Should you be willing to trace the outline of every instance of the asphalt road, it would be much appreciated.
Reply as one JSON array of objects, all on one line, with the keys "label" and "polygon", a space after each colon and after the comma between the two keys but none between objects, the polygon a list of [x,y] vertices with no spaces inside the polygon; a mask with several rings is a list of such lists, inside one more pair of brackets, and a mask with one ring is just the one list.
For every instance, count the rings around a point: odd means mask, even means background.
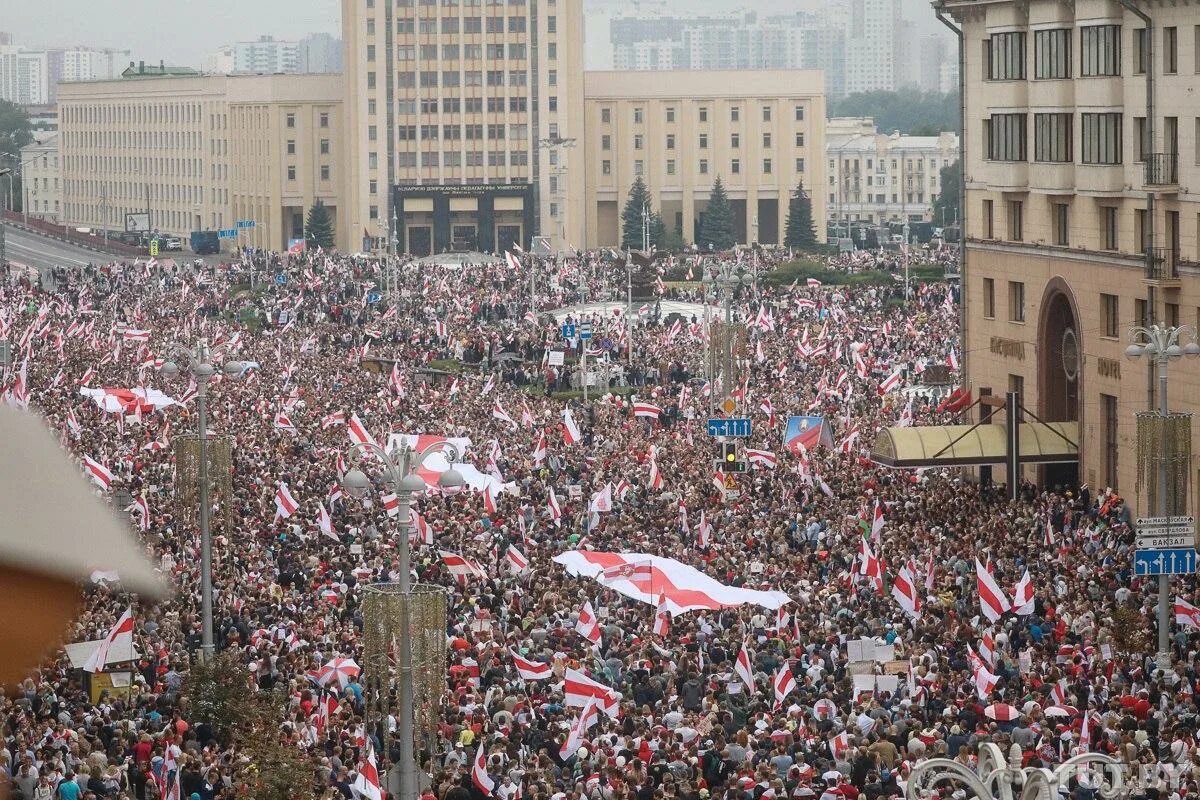
[{"label": "asphalt road", "polygon": [[37,269],[44,275],[53,266],[81,267],[91,263],[99,264],[108,262],[112,257],[17,229],[11,226],[6,226],[6,241],[7,257],[10,262]]}]

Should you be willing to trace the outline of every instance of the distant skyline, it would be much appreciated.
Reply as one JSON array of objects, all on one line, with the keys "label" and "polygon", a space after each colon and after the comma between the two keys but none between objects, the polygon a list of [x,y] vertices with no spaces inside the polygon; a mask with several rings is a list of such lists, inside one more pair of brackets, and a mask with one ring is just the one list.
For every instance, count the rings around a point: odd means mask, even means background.
[{"label": "distant skyline", "polygon": [[[307,34],[324,32],[340,37],[341,5],[339,0],[209,0],[199,3],[176,0],[42,0],[36,3],[21,3],[9,1],[0,20],[0,30],[12,32],[14,43],[33,48],[83,46],[129,50],[133,60],[199,67],[204,57],[226,44],[269,36],[296,41]],[[778,0],[769,3],[757,0],[584,0],[585,11],[590,14],[616,11],[624,17],[657,14],[683,16],[754,10],[767,14],[807,11],[815,12],[828,5],[827,0]],[[905,17],[916,21],[923,32],[945,32],[933,15],[926,0],[901,0]],[[587,44],[588,61],[593,63],[600,44],[594,31]],[[604,64],[588,63],[590,69]]]}]

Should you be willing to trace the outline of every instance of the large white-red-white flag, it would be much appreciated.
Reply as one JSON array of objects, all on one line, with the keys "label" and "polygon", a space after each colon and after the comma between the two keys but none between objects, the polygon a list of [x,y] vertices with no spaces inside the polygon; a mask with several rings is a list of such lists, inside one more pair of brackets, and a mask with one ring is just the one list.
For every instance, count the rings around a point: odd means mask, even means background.
[{"label": "large white-red-white flag", "polygon": [[275,501],[278,517],[284,519],[290,518],[298,509],[298,503],[292,495],[286,482],[281,482],[278,487],[275,496]]},{"label": "large white-red-white flag", "polygon": [[622,694],[610,687],[589,678],[582,672],[569,667],[565,670],[563,688],[564,704],[569,707],[584,707],[592,698],[611,719],[618,719]]},{"label": "large white-red-white flag", "polygon": [[580,430],[569,408],[563,410],[563,433],[565,445],[573,445],[579,443],[582,438]]},{"label": "large white-red-white flag", "polygon": [[1188,627],[1200,628],[1200,608],[1188,602],[1180,597],[1175,597],[1174,606],[1175,621],[1177,625]]},{"label": "large white-red-white flag", "polygon": [[612,511],[613,504],[612,495],[613,490],[612,483],[608,482],[603,490],[594,493],[591,498],[589,504],[589,511],[592,513],[607,513]]},{"label": "large white-red-white flag", "polygon": [[352,442],[357,445],[377,445],[375,440],[366,428],[356,413],[353,413],[347,426],[347,432]]},{"label": "large white-red-white flag", "polygon": [[659,604],[655,616],[653,630],[653,634],[664,638],[668,636],[671,618],[671,614],[667,607],[665,596],[660,596]]},{"label": "large white-red-white flag", "polygon": [[492,412],[492,417],[500,420],[510,425],[515,431],[519,426],[511,417],[503,407],[499,397],[494,402]]},{"label": "large white-red-white flag", "polygon": [[506,553],[506,561],[515,573],[523,573],[528,569],[529,565],[528,559],[515,543],[509,543]]},{"label": "large white-red-white flag", "polygon": [[753,693],[755,686],[750,656],[744,642],[734,663],[734,670],[746,688],[747,692]]},{"label": "large white-red-white flag", "polygon": [[789,664],[785,662],[780,666],[775,675],[772,682],[774,690],[775,702],[776,709],[781,706],[783,701],[790,693],[796,689],[796,685],[795,677]]},{"label": "large white-red-white flag", "polygon": [[662,413],[661,407],[651,403],[638,401],[633,403],[632,410],[635,417],[647,418],[649,419],[658,420]]},{"label": "large white-red-white flag", "polygon": [[331,516],[324,504],[319,504],[319,512],[318,523],[322,534],[336,541],[340,542],[340,538],[334,530]]},{"label": "large white-red-white flag", "polygon": [[482,740],[478,747],[473,763],[471,777],[473,785],[485,796],[491,797],[495,784],[487,770],[486,756]]},{"label": "large white-red-white flag", "polygon": [[552,668],[549,663],[533,661],[522,657],[510,648],[509,653],[521,679],[528,681],[549,679],[552,675]]},{"label": "large white-red-white flag", "polygon": [[877,390],[878,396],[883,396],[899,387],[903,380],[902,371],[896,370],[879,384]]},{"label": "large white-red-white flag", "polygon": [[920,612],[920,599],[915,577],[907,564],[901,567],[893,581],[891,592],[893,596],[904,611],[913,616],[918,616]]},{"label": "large white-red-white flag", "polygon": [[132,609],[128,608],[109,632],[87,659],[82,667],[84,671],[95,673],[103,671],[109,661],[110,653],[116,656],[128,652],[128,658],[119,660],[133,661],[133,637],[134,623],[132,615]]},{"label": "large white-red-white flag", "polygon": [[580,612],[575,628],[577,632],[592,643],[593,647],[599,647],[602,637],[597,617],[589,599],[584,604]]},{"label": "large white-red-white flag", "polygon": [[547,506],[554,524],[558,528],[561,524],[562,510],[552,487],[548,491]]},{"label": "large white-red-white flag", "polygon": [[449,551],[439,550],[439,555],[448,570],[459,585],[465,585],[468,579],[472,577],[486,578],[486,572],[473,561],[459,554]]},{"label": "large white-red-white flag", "polygon": [[560,758],[567,759],[574,755],[580,748],[585,740],[587,730],[599,720],[600,708],[595,699],[589,697],[577,719],[573,721],[570,727],[567,738],[560,747]]},{"label": "large white-red-white flag", "polygon": [[373,748],[369,744],[365,749],[364,757],[358,766],[358,774],[351,788],[359,800],[383,800],[383,793]]},{"label": "large white-red-white flag", "polygon": [[994,622],[1011,609],[1011,604],[1001,588],[992,575],[977,558],[976,565],[977,584],[981,610],[983,614],[989,621]]},{"label": "large white-red-white flag", "polygon": [[710,547],[711,541],[712,527],[706,518],[706,511],[702,508],[696,530],[697,542],[697,546],[702,549]]},{"label": "large white-red-white flag", "polygon": [[88,456],[83,456],[84,467],[92,479],[100,486],[106,490],[110,488],[114,476],[112,472],[105,466],[98,461]]},{"label": "large white-red-white flag", "polygon": [[1013,612],[1019,616],[1030,615],[1035,611],[1034,591],[1030,575],[1027,569],[1014,588],[1011,606]]}]

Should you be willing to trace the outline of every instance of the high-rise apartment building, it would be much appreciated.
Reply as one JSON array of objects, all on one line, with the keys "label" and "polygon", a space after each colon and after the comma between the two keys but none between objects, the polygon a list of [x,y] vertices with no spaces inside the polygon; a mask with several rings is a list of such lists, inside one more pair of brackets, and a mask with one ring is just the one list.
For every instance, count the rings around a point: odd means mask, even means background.
[{"label": "high-rise apartment building", "polygon": [[[943,220],[933,218],[933,203],[942,191],[958,192],[957,185],[946,187],[940,183],[940,169],[959,161],[959,146],[957,133],[944,132],[936,136],[913,136],[878,132],[871,118],[833,118],[827,122],[826,133],[828,222],[836,227],[848,227],[857,222],[878,225],[890,223],[931,222],[940,225]],[[957,222],[951,218],[946,224]]]},{"label": "high-rise apartment building", "polygon": [[[892,90],[898,87],[899,50],[903,31],[900,0],[849,0],[849,24],[846,37],[846,90],[849,94],[882,90]],[[911,53],[905,59],[914,57]]]},{"label": "high-rise apartment building", "polygon": [[120,231],[127,215],[149,211],[152,230],[185,238],[194,230],[233,229],[237,220],[255,220],[255,228],[242,230],[232,243],[281,250],[303,235],[305,214],[317,199],[326,204],[337,227],[343,214],[342,189],[344,182],[342,80],[338,75],[250,75],[216,76],[156,74],[131,68],[131,78],[61,84],[60,90],[58,151],[62,174],[62,220],[69,224]]},{"label": "high-rise apartment building", "polygon": [[0,98],[21,105],[45,105],[49,103],[50,92],[48,58],[46,51],[33,51],[12,45],[0,46]]},{"label": "high-rise apartment building", "polygon": [[302,38],[298,43],[298,71],[302,73],[340,73],[343,67],[342,50],[342,39],[327,33],[312,33]]},{"label": "high-rise apartment building", "polygon": [[239,42],[233,45],[233,71],[237,73],[251,73],[266,74],[299,72],[299,44],[294,41],[277,40],[269,36],[261,36],[257,41]]},{"label": "high-rise apartment building", "polygon": [[[1200,106],[1200,22],[1194,5],[1147,4],[1133,0],[1140,14],[1114,0],[1084,0],[1070,5],[1050,0],[949,0],[944,6],[963,27],[966,65],[965,178],[966,182],[965,345],[967,379],[977,394],[1022,391],[1025,406],[1044,421],[1077,423],[1080,464],[1041,467],[1040,485],[1086,481],[1097,491],[1113,486],[1141,513],[1155,510],[1135,481],[1137,444],[1134,411],[1156,407],[1159,399],[1146,363],[1124,358],[1133,325],[1198,323],[1200,317]],[[1169,400],[1174,411],[1200,411],[1200,369],[1173,359]],[[1200,426],[1193,425],[1191,452],[1200,452]],[[1195,462],[1181,466],[1198,479]]]},{"label": "high-rise apartment building", "polygon": [[554,249],[578,246],[583,240],[581,191],[569,191],[582,169],[578,154],[583,136],[583,41],[581,0],[510,0],[506,3],[436,4],[423,0],[343,0],[348,166],[353,183],[347,188],[348,214],[342,219],[350,236],[366,248],[391,245],[410,253],[440,252],[453,246],[504,249],[516,242],[528,247],[534,235],[550,236]]}]

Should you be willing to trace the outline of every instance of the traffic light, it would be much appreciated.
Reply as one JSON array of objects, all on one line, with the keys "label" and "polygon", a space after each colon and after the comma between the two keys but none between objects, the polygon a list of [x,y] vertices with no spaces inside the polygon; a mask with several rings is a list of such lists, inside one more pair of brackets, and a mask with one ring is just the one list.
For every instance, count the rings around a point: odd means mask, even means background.
[{"label": "traffic light", "polygon": [[739,460],[737,449],[737,444],[734,442],[725,442],[720,445],[720,471],[728,473],[740,473],[746,471],[746,465],[744,461]]}]

